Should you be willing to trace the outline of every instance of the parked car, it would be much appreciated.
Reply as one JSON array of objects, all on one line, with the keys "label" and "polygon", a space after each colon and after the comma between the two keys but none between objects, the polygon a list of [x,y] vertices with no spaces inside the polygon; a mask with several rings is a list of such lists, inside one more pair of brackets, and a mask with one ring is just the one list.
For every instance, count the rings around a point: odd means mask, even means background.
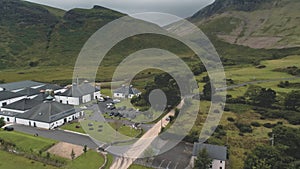
[{"label": "parked car", "polygon": [[13,128],[14,127],[8,126],[3,129],[6,131],[13,131],[15,129]]},{"label": "parked car", "polygon": [[107,103],[106,106],[113,106],[115,104],[111,102],[109,103]]},{"label": "parked car", "polygon": [[103,97],[100,97],[98,100],[101,102],[105,102],[107,99]]},{"label": "parked car", "polygon": [[120,116],[120,113],[119,112],[115,112],[114,115],[116,117]]},{"label": "parked car", "polygon": [[113,104],[112,106],[107,106],[107,109],[112,110],[114,110],[116,108]]},{"label": "parked car", "polygon": [[113,102],[114,103],[120,103],[122,101],[118,99],[114,99]]}]

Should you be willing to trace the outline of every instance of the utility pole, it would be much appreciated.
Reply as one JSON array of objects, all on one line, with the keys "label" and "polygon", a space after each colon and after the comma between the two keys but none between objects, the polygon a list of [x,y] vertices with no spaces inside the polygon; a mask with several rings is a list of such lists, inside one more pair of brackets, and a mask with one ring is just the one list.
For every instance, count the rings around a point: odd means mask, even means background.
[{"label": "utility pole", "polygon": [[274,135],[273,133],[271,139],[270,137],[271,143],[272,148],[274,145]]}]

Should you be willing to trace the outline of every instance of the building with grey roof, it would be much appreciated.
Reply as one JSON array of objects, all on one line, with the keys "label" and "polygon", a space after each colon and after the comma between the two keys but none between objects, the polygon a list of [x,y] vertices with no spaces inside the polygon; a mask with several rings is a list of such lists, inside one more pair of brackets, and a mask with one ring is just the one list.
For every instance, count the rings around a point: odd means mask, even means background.
[{"label": "building with grey roof", "polygon": [[0,91],[7,91],[16,92],[23,89],[28,87],[32,88],[36,88],[46,85],[43,83],[27,80],[26,81],[14,82],[10,83],[0,84]]},{"label": "building with grey roof", "polygon": [[54,101],[48,100],[40,104],[25,112],[26,113],[21,113],[16,115],[16,123],[40,128],[51,129],[58,127],[66,123],[74,120],[78,118],[83,115],[81,110],[77,109],[70,105],[66,105]]},{"label": "building with grey roof", "polygon": [[3,106],[5,106],[9,104],[13,103],[22,99],[26,97],[27,96],[25,96],[22,94],[12,92],[8,91],[0,91],[0,109]]},{"label": "building with grey roof", "polygon": [[96,99],[100,98],[101,94],[99,89],[93,86],[88,83],[83,83],[79,85],[75,84],[73,84],[70,88],[65,91],[61,93],[56,93],[55,96],[55,100],[58,102],[65,104],[76,105],[80,105],[80,104],[89,102]]},{"label": "building with grey roof", "polygon": [[212,160],[212,163],[210,169],[225,169],[226,163],[225,165],[227,158],[227,147],[223,146],[214,145],[201,143],[194,143],[193,152],[193,156],[194,160],[196,159],[200,151],[204,150],[205,148],[209,156]]},{"label": "building with grey roof", "polygon": [[114,89],[113,95],[114,93],[114,97],[119,98],[130,98],[130,99],[134,97],[134,96],[138,96],[142,93],[137,89],[132,86],[133,85],[128,86],[122,85],[121,87],[115,90]]}]

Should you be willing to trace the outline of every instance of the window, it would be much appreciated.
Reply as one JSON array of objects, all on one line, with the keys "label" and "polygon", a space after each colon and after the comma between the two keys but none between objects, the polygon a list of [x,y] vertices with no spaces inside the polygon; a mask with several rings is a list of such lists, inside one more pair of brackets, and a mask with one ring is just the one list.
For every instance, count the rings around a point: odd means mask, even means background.
[{"label": "window", "polygon": [[219,162],[222,163],[222,161]]},{"label": "window", "polygon": [[3,101],[2,106],[6,106],[7,104],[8,103],[4,102]]},{"label": "window", "polygon": [[223,169],[221,166],[220,169]]}]

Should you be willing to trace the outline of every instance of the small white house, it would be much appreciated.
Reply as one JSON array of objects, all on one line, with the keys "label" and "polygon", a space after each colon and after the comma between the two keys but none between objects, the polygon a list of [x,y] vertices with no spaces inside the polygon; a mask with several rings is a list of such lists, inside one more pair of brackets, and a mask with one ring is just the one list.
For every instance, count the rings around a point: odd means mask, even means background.
[{"label": "small white house", "polygon": [[78,85],[74,84],[74,85],[62,93],[56,93],[55,96],[55,100],[63,104],[78,105],[89,102],[96,99],[100,98],[101,95],[100,90],[87,83],[82,83],[84,84]]},{"label": "small white house", "polygon": [[77,119],[83,115],[83,112],[79,109],[74,108],[74,106],[62,104],[54,101],[48,100],[40,104],[25,112],[26,113],[21,113],[16,115],[16,123],[19,124],[35,127],[47,129],[52,129],[60,126],[68,122],[70,122],[76,119]]},{"label": "small white house", "polygon": [[[227,148],[224,146],[220,146],[208,144],[198,143],[194,143],[192,160],[194,163],[194,160],[196,160],[199,153],[201,151],[205,148],[209,156],[212,160],[212,165],[211,163],[210,169],[225,169],[226,165],[227,155]],[[192,167],[194,167],[193,165]]]},{"label": "small white house", "polygon": [[134,88],[133,87],[132,85],[128,86],[122,85],[123,86],[119,88],[115,90],[114,89],[113,96],[116,98],[130,98],[130,99],[134,97],[134,96],[138,96],[142,94],[141,93],[138,89]]}]

